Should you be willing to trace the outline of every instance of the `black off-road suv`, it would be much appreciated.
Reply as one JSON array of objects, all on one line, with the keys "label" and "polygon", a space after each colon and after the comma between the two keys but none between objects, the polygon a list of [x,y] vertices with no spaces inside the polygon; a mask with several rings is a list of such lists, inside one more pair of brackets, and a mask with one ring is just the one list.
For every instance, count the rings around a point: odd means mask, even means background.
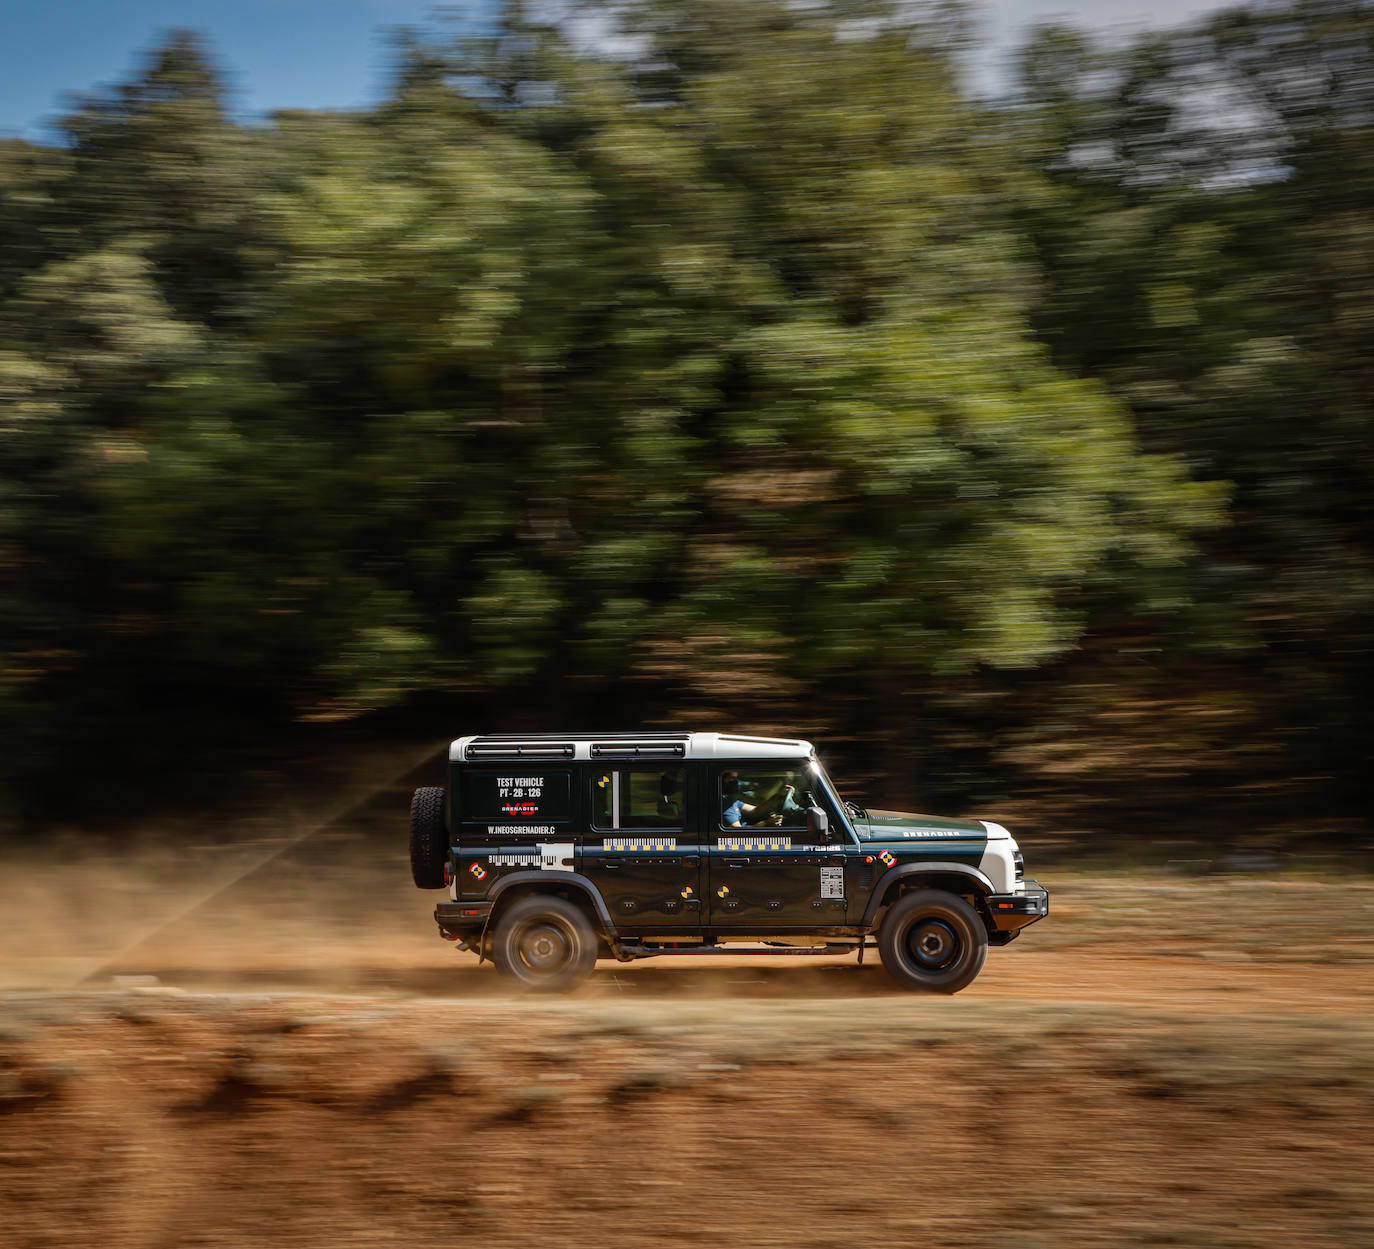
[{"label": "black off-road suv", "polygon": [[564,990],[586,978],[599,957],[627,960],[664,955],[739,954],[831,955],[877,947],[886,970],[902,986],[953,994],[978,976],[990,945],[1004,945],[1048,912],[1048,891],[1024,876],[1021,852],[1006,829],[995,823],[866,810],[841,798],[808,742],[713,733],[666,733],[463,737],[451,743],[449,787],[416,789],[411,811],[411,862],[416,886],[450,891],[434,912],[441,935],[493,962],[502,974],[532,989]]}]

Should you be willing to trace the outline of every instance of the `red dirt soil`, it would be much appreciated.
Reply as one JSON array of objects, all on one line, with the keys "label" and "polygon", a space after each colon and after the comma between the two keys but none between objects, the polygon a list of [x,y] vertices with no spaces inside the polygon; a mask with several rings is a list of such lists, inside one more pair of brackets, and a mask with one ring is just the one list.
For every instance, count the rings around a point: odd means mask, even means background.
[{"label": "red dirt soil", "polygon": [[39,1249],[94,1238],[111,1249],[283,1245],[678,1246],[708,1238],[729,1246],[845,1247],[879,1243],[1024,1249],[1131,1246],[1374,1246],[1374,948],[1368,934],[1374,887],[1287,878],[1188,879],[1066,875],[1052,880],[1052,916],[991,957],[981,979],[954,999],[903,994],[876,965],[845,959],[665,959],[627,966],[602,963],[589,985],[567,999],[522,998],[434,935],[431,896],[409,887],[402,856],[345,831],[260,864],[273,845],[180,838],[177,850],[136,855],[53,847],[4,862],[0,953],[0,1246]]}]

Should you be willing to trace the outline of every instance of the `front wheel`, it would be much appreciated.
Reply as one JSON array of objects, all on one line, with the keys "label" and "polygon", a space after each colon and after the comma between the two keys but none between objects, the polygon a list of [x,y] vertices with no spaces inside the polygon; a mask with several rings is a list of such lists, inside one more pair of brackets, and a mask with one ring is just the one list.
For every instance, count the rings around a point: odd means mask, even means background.
[{"label": "front wheel", "polygon": [[903,987],[952,994],[966,987],[978,976],[987,958],[988,932],[975,910],[960,897],[940,890],[925,890],[906,895],[888,910],[877,937],[884,969]]},{"label": "front wheel", "polygon": [[574,904],[562,898],[536,895],[517,900],[499,917],[494,930],[491,955],[499,974],[529,989],[542,992],[566,992],[583,981],[593,970],[597,955],[597,936],[585,913]]}]

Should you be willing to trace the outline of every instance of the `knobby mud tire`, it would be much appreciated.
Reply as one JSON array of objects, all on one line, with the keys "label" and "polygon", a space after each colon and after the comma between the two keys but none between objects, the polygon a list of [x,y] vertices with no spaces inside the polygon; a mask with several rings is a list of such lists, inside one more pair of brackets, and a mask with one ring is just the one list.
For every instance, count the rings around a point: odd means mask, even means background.
[{"label": "knobby mud tire", "polygon": [[413,879],[416,886],[423,889],[436,889],[445,887],[445,869],[449,852],[448,839],[444,816],[445,792],[442,788],[427,787],[414,790],[411,809],[410,854]]}]

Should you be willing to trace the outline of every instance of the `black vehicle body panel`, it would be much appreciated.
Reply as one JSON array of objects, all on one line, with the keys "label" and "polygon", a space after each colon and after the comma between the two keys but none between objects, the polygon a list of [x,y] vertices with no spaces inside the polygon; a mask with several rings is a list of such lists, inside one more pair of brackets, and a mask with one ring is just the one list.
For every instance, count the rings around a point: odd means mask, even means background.
[{"label": "black vehicle body panel", "polygon": [[[449,774],[452,900],[436,907],[435,919],[447,934],[472,937],[486,925],[504,895],[521,886],[583,898],[612,943],[648,939],[743,937],[859,937],[873,932],[893,885],[918,885],[923,876],[956,877],[968,887],[998,944],[1048,913],[1048,894],[1037,882],[1026,882],[1026,893],[1001,893],[978,865],[989,841],[978,821],[946,821],[883,811],[852,818],[824,784],[813,785],[810,800],[829,817],[828,840],[813,845],[804,827],[726,827],[721,816],[722,769],[799,770],[812,766],[809,757],[683,757],[673,753],[679,736],[668,735],[648,753],[619,752],[615,735],[606,734],[603,755],[577,759],[555,739],[515,758],[503,754],[497,738],[484,738],[481,757],[452,761]],[[594,788],[609,776],[656,771],[679,773],[681,816],[674,825],[625,825],[600,827]],[[507,805],[518,812],[505,824],[494,802],[508,802],[497,781],[517,782]],[[567,783],[541,784],[532,799],[528,782],[566,775]]]}]

